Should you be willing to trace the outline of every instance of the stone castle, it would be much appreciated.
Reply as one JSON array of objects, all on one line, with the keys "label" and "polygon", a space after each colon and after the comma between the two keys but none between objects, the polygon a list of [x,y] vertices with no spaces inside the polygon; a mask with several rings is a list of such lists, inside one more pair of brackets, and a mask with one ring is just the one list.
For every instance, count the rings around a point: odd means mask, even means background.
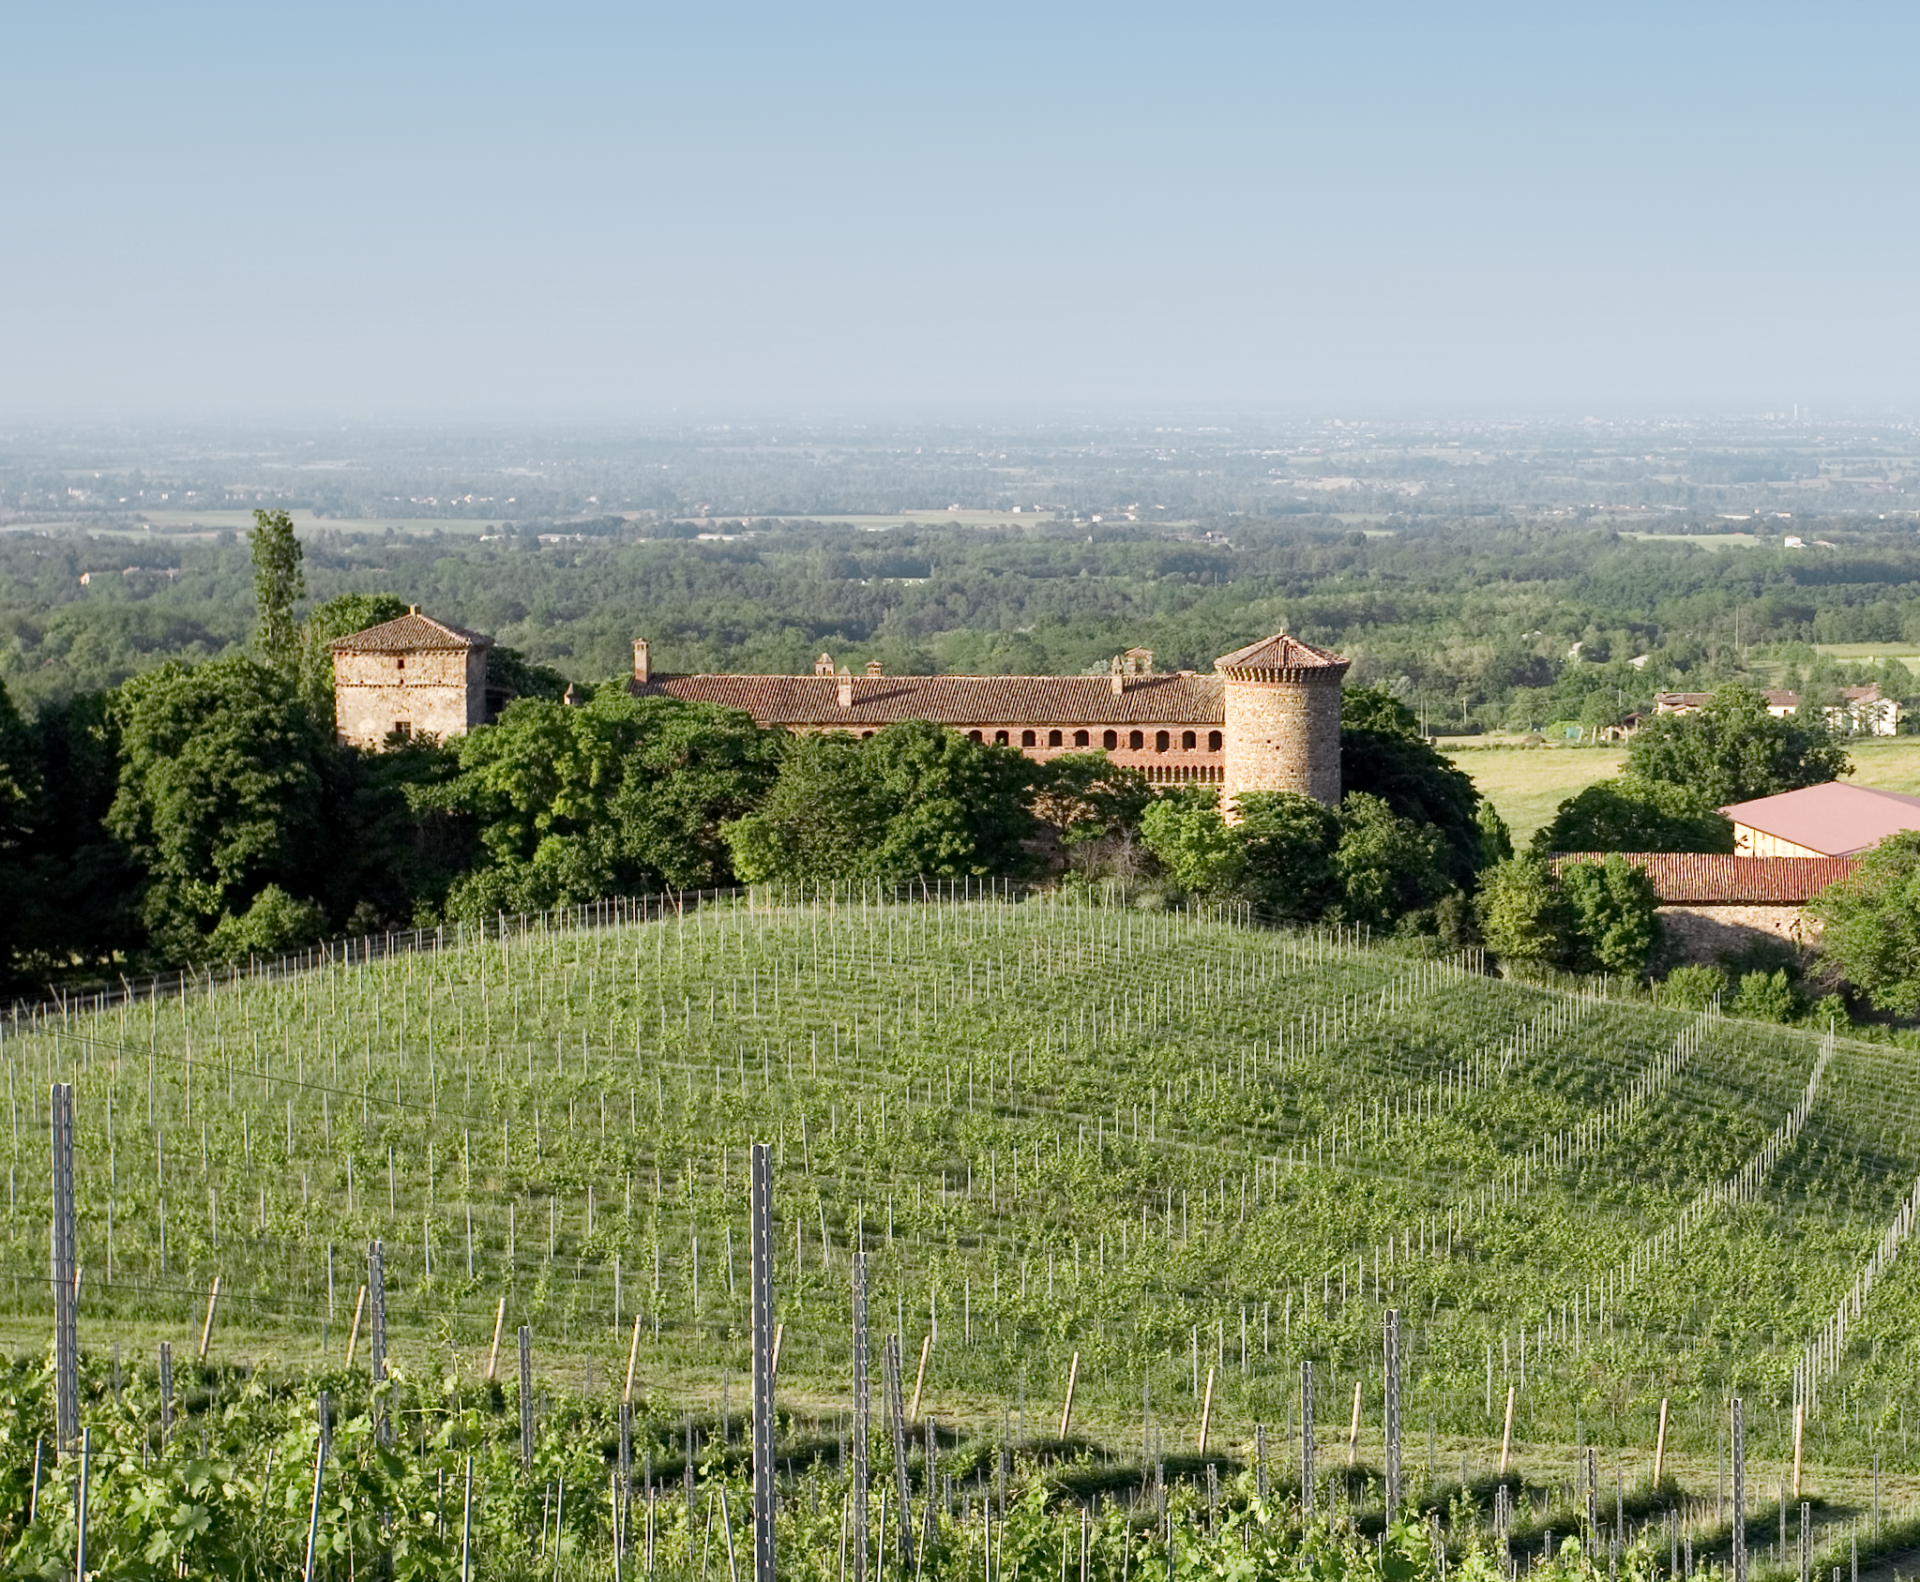
[{"label": "stone castle", "polygon": [[[1332,806],[1340,800],[1340,685],[1351,662],[1282,633],[1216,658],[1213,674],[1155,671],[1152,652],[1136,648],[1115,659],[1106,676],[888,676],[874,663],[855,676],[822,653],[809,675],[663,674],[652,669],[648,640],[636,639],[629,688],[635,696],[665,696],[741,709],[763,727],[871,734],[889,724],[914,718],[936,721],[979,741],[1012,747],[1038,762],[1074,751],[1101,750],[1115,763],[1140,769],[1151,783],[1217,785],[1224,807],[1245,791],[1291,791]],[[415,608],[409,615],[334,642],[337,735],[342,742],[375,748],[394,736],[455,736],[491,717],[486,681],[486,637],[423,617]]]}]

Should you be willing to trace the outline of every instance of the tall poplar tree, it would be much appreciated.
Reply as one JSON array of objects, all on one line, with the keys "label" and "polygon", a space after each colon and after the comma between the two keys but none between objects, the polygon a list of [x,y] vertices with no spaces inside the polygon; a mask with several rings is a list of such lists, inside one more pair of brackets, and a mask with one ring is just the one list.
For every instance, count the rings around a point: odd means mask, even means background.
[{"label": "tall poplar tree", "polygon": [[263,664],[292,680],[299,668],[298,630],[293,613],[295,604],[305,595],[302,547],[295,535],[290,514],[283,510],[255,510],[255,526],[249,533],[257,605],[256,649]]}]

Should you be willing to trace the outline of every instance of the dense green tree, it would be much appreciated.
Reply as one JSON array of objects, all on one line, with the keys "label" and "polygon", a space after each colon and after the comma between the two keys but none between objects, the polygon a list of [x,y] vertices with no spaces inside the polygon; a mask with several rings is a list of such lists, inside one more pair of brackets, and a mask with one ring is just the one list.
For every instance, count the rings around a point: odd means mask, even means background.
[{"label": "dense green tree", "polygon": [[1483,874],[1475,906],[1486,945],[1504,963],[1532,967],[1555,966],[1563,956],[1570,919],[1566,902],[1545,862],[1529,854],[1506,859]]},{"label": "dense green tree", "polygon": [[1540,852],[1679,852],[1730,853],[1734,850],[1733,825],[1706,796],[1691,787],[1660,780],[1621,777],[1597,782],[1559,804],[1555,819],[1534,835],[1533,848]]},{"label": "dense green tree", "polygon": [[1510,829],[1491,801],[1482,798],[1476,817],[1480,840],[1479,867],[1484,869],[1513,856],[1513,848]]},{"label": "dense green tree", "polygon": [[297,644],[299,685],[303,698],[325,717],[332,717],[334,675],[332,655],[328,645],[335,640],[406,615],[409,606],[395,595],[348,593],[329,600],[313,609],[300,625]]},{"label": "dense green tree", "polygon": [[48,982],[75,972],[102,969],[138,945],[142,934],[137,903],[141,877],[129,851],[104,826],[118,786],[120,740],[109,694],[90,693],[43,706],[30,727],[38,794],[31,818],[29,881],[21,901],[22,947],[16,964],[36,982]]},{"label": "dense green tree", "polygon": [[1243,893],[1264,916],[1280,920],[1309,921],[1320,919],[1341,898],[1341,885],[1333,857],[1342,829],[1336,812],[1307,797],[1289,793],[1259,792],[1242,794],[1234,803],[1238,818],[1233,831],[1245,853]]},{"label": "dense green tree", "polygon": [[527,698],[512,704],[497,723],[471,732],[449,744],[460,771],[447,785],[417,785],[411,798],[418,811],[438,810],[463,817],[475,831],[479,861],[453,888],[448,904],[460,915],[476,916],[578,903],[606,895],[726,884],[734,877],[722,827],[758,804],[775,780],[783,738],[757,729],[745,713],[661,697],[634,699],[622,688],[605,688],[581,708]]},{"label": "dense green tree", "polygon": [[196,667],[168,664],[126,683],[112,704],[121,744],[116,793],[105,824],[144,869],[142,913],[154,957],[166,963],[199,959],[206,947],[206,934],[225,916],[241,916],[266,884],[287,882],[292,889],[312,860],[320,818],[317,754],[325,749],[289,678],[237,655]]},{"label": "dense green tree", "polygon": [[1056,829],[1067,845],[1080,845],[1134,832],[1153,797],[1153,790],[1141,770],[1115,764],[1102,752],[1068,752],[1033,768],[1035,816]]},{"label": "dense green tree", "polygon": [[1696,714],[1657,715],[1644,721],[1630,746],[1624,772],[1636,780],[1662,782],[1691,790],[1716,807],[1825,782],[1850,772],[1852,761],[1821,724],[1792,717],[1776,718],[1768,713],[1765,698],[1747,688],[1732,684],[1719,687]]},{"label": "dense green tree", "polygon": [[1397,815],[1385,801],[1362,792],[1347,795],[1337,812],[1338,839],[1330,861],[1340,894],[1338,906],[1342,919],[1381,931],[1389,930],[1403,918],[1431,906],[1452,888],[1438,863],[1443,840],[1438,830]]},{"label": "dense green tree", "polygon": [[1892,834],[1861,859],[1853,874],[1809,903],[1808,912],[1822,924],[1821,945],[1824,955],[1880,1010],[1908,1018],[1920,1016],[1920,830]]},{"label": "dense green tree", "polygon": [[1585,971],[1600,971],[1637,976],[1645,971],[1659,939],[1658,895],[1650,875],[1615,852],[1600,861],[1568,864],[1561,868],[1558,881],[1567,906],[1569,966]]},{"label": "dense green tree", "polygon": [[1352,687],[1343,692],[1341,741],[1342,793],[1361,793],[1382,799],[1396,815],[1435,829],[1442,838],[1436,861],[1453,885],[1469,889],[1482,863],[1482,834],[1477,817],[1481,799],[1470,778],[1422,736],[1413,713],[1381,687]]},{"label": "dense green tree", "polygon": [[1152,802],[1142,813],[1141,841],[1179,888],[1193,894],[1237,894],[1245,872],[1245,849],[1219,810],[1217,793],[1210,788],[1180,788]]},{"label": "dense green tree", "polygon": [[964,735],[925,721],[906,721],[859,740],[837,732],[797,737],[786,752],[777,783],[763,805],[724,830],[738,875],[749,882],[792,879],[871,878],[894,882],[910,879],[1023,874],[1033,867],[1027,844],[1039,833],[1032,809],[1032,766],[1014,750],[973,742]]},{"label": "dense green tree", "polygon": [[302,563],[305,553],[295,533],[291,517],[285,510],[255,510],[255,525],[248,536],[253,568],[256,611],[255,650],[262,662],[290,678],[298,672],[300,656],[294,609],[306,593]]},{"label": "dense green tree", "polygon": [[297,900],[276,884],[268,884],[253,899],[244,914],[222,916],[200,950],[206,960],[231,963],[254,956],[270,956],[308,944],[322,937],[328,931],[325,911],[317,902]]}]

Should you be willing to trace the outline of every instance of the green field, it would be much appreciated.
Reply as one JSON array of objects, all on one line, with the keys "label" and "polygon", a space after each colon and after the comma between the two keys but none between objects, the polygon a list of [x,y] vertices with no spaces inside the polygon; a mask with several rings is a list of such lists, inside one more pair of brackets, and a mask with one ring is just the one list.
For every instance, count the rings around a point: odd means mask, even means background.
[{"label": "green field", "polygon": [[[1495,806],[1512,831],[1517,847],[1549,821],[1560,803],[1596,781],[1618,774],[1627,754],[1624,747],[1479,746],[1442,748]],[[1851,783],[1906,794],[1920,794],[1920,737],[1863,738],[1846,744],[1854,763]]]},{"label": "green field", "polygon": [[[1750,1467],[1788,1455],[1796,1368],[1815,1370],[1806,1449],[1829,1525],[1855,1513],[1876,1454],[1892,1501],[1918,1491],[1920,1265],[1890,1256],[1843,1340],[1810,1352],[1905,1205],[1920,1167],[1920,1078],[1901,1053],[1649,1004],[1490,979],[1461,962],[1193,915],[1110,909],[1056,897],[891,903],[848,897],[713,902],[652,919],[449,942],[442,951],[346,962],[18,1025],[5,1038],[12,1119],[5,1322],[16,1344],[45,1344],[47,1083],[75,1082],[82,1337],[101,1393],[108,1349],[193,1351],[219,1277],[210,1358],[261,1377],[321,1379],[362,1412],[366,1383],[343,1371],[371,1238],[383,1242],[387,1346],[408,1386],[393,1403],[426,1456],[451,1421],[495,1448],[494,1486],[511,1479],[516,1416],[483,1382],[496,1315],[531,1330],[545,1433],[576,1429],[554,1455],[595,1458],[633,1339],[644,1441],[666,1466],[684,1415],[738,1417],[747,1365],[746,1145],[772,1143],[783,1434],[804,1459],[845,1431],[849,1256],[866,1248],[875,1334],[898,1333],[908,1373],[927,1347],[919,1407],[966,1445],[1055,1437],[1069,1368],[1078,1376],[1073,1431],[1104,1466],[1191,1450],[1204,1411],[1214,1452],[1238,1463],[1267,1424],[1276,1477],[1291,1467],[1300,1362],[1316,1363],[1323,1466],[1342,1461],[1356,1401],[1360,1463],[1380,1465],[1383,1315],[1401,1313],[1406,1455],[1432,1496],[1491,1477],[1510,1387],[1517,1444],[1551,1527],[1582,1442],[1642,1479],[1663,1400],[1669,1402],[1668,1472],[1709,1495],[1728,1393],[1745,1396]],[[132,1408],[95,1394],[102,1419],[152,1412],[151,1368]],[[1722,1527],[1696,1509],[1690,1529],[1708,1547]]]}]

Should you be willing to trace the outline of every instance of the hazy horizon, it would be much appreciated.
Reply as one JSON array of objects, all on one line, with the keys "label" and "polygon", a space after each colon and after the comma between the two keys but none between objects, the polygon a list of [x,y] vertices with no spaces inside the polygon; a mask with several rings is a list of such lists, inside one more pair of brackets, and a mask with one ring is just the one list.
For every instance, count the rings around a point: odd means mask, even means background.
[{"label": "hazy horizon", "polygon": [[1105,424],[1634,418],[1792,411],[1869,420],[1920,408],[1904,82],[1920,17],[1906,6],[1047,7],[335,8],[264,13],[238,6],[14,8],[0,16],[12,108],[0,184],[13,223],[0,262],[0,421],[39,428],[108,423],[482,428],[534,424]]}]

